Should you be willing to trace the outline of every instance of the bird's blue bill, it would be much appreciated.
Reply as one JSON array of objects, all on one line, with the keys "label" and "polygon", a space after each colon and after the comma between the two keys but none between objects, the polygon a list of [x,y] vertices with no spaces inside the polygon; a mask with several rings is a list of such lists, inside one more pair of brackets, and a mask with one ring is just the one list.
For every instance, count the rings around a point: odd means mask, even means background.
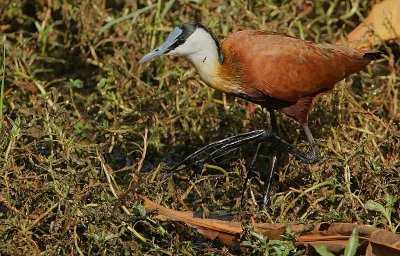
[{"label": "bird's blue bill", "polygon": [[142,59],[138,62],[141,63],[148,61],[157,57],[169,51],[170,46],[171,46],[177,41],[179,37],[182,33],[182,30],[178,27],[175,28],[175,29],[171,31],[166,40],[162,45],[156,48],[142,57]]}]

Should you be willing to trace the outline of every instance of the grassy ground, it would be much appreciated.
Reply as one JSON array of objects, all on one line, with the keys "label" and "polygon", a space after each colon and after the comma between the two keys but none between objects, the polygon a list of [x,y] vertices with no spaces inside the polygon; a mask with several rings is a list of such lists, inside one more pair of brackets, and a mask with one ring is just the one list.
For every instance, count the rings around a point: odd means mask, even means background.
[{"label": "grassy ground", "polygon": [[[272,185],[270,210],[258,210],[263,191],[263,174],[267,169],[269,148],[265,147],[245,195],[245,208],[241,213],[239,205],[243,179],[257,145],[249,145],[231,156],[210,164],[206,169],[171,173],[171,167],[190,153],[209,142],[242,132],[263,127],[267,114],[257,107],[253,118],[247,102],[224,96],[200,83],[197,75],[186,61],[176,58],[161,58],[145,65],[137,64],[140,57],[161,42],[172,28],[186,21],[199,21],[208,26],[222,39],[231,32],[243,29],[262,29],[276,31],[313,41],[334,42],[341,39],[359,23],[376,1],[337,1],[333,0],[309,1],[125,1],[117,0],[99,1],[6,1],[0,3],[0,24],[1,44],[6,56],[1,72],[4,78],[4,96],[0,101],[2,134],[0,144],[0,254],[5,255],[78,255],[207,254],[211,255],[220,250],[235,254],[232,250],[203,239],[189,229],[173,223],[160,223],[152,218],[152,213],[145,212],[135,194],[142,194],[170,208],[196,211],[203,216],[239,220],[241,215],[252,216],[256,221],[297,222],[331,221],[357,222],[399,232],[400,210],[399,204],[400,172],[399,42],[379,45],[379,49],[385,52],[386,59],[375,63],[337,86],[333,92],[321,98],[310,116],[310,126],[321,148],[322,160],[314,165],[301,164],[290,156],[282,156]],[[306,150],[305,139],[298,124],[278,114],[281,136]],[[245,233],[243,239],[253,242],[255,254],[265,248],[252,236]],[[300,251],[288,241],[278,243],[280,250]],[[374,211],[370,200],[383,206],[383,211]]]}]

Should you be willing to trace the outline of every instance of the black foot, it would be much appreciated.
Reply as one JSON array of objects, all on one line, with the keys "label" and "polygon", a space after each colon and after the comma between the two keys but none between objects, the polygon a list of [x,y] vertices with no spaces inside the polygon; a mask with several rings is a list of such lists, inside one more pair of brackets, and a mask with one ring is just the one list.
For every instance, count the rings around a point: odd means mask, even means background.
[{"label": "black foot", "polygon": [[[182,170],[196,166],[196,167],[203,166],[206,162],[220,157],[230,153],[237,149],[241,146],[250,142],[255,141],[260,141],[265,140],[265,138],[269,136],[268,132],[264,130],[256,130],[254,131],[234,136],[214,142],[207,145],[198,150],[187,157],[176,166],[172,170]],[[198,160],[195,159],[208,150],[211,149],[215,149],[209,155],[202,159]]]}]

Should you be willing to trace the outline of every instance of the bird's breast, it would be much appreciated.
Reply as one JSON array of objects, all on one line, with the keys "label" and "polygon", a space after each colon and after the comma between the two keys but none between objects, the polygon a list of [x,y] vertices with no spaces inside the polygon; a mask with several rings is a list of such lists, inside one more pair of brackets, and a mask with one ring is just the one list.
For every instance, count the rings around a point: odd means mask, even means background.
[{"label": "bird's breast", "polygon": [[215,55],[210,55],[200,54],[197,56],[191,56],[190,61],[195,68],[199,75],[202,81],[211,87],[222,92],[232,94],[236,94],[236,92],[240,91],[240,84],[237,78],[230,70],[225,63],[221,65]]}]

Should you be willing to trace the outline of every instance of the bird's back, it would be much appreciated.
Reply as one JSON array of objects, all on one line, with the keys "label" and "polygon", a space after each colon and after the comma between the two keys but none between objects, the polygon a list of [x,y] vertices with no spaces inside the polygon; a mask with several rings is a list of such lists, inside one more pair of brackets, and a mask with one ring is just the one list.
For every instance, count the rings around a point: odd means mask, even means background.
[{"label": "bird's back", "polygon": [[221,45],[225,60],[220,69],[220,76],[228,78],[233,76],[240,77],[240,84],[238,92],[238,96],[265,106],[275,102],[278,106],[280,101],[284,102],[284,106],[290,105],[297,102],[305,97],[313,97],[321,92],[332,89],[337,82],[367,66],[370,60],[364,57],[364,51],[341,46],[309,42],[300,39],[264,31],[240,31],[232,34],[223,41]]}]

